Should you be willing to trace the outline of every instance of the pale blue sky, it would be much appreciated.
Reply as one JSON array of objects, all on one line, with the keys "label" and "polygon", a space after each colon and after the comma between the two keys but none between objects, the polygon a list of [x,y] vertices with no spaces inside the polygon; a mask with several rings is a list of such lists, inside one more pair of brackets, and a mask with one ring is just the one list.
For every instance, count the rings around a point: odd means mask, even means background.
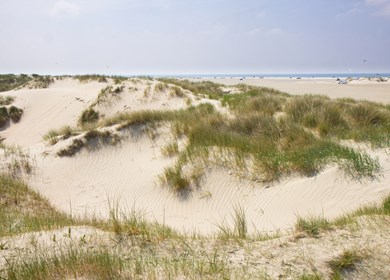
[{"label": "pale blue sky", "polygon": [[96,73],[117,74],[172,74],[195,73],[248,73],[363,72],[390,72],[390,0],[224,0],[33,0],[0,0],[0,72],[56,74]]}]

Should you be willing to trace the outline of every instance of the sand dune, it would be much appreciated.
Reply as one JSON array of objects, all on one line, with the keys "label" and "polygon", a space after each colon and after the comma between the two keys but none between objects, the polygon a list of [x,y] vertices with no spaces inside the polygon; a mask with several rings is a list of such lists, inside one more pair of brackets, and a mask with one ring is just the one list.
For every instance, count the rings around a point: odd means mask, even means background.
[{"label": "sand dune", "polygon": [[105,85],[104,83],[81,83],[76,80],[70,79],[59,80],[46,89],[24,89],[2,93],[2,95],[8,95],[16,97],[14,104],[24,110],[23,120],[19,123],[13,125],[0,133],[5,138],[6,143],[13,144],[17,144],[26,147],[42,142],[42,136],[51,129],[57,129],[65,125],[76,125],[81,111],[87,107],[91,101],[95,99],[99,92]]},{"label": "sand dune", "polygon": [[[94,150],[84,149],[73,157],[60,157],[56,155],[57,148],[67,142],[52,146],[48,146],[43,143],[42,137],[49,129],[58,128],[64,125],[75,125],[82,110],[92,105],[99,93],[107,84],[94,82],[82,84],[74,80],[66,79],[57,82],[48,89],[28,90],[24,89],[1,94],[16,96],[15,103],[26,111],[21,122],[1,132],[7,143],[18,144],[29,150],[36,160],[37,169],[35,175],[29,178],[32,187],[48,197],[51,202],[60,209],[78,215],[89,214],[107,217],[109,204],[118,202],[121,207],[130,210],[134,208],[143,211],[147,218],[160,222],[179,230],[209,234],[217,231],[219,226],[232,223],[232,215],[235,208],[240,207],[244,209],[251,231],[272,231],[289,229],[294,225],[297,216],[318,215],[333,217],[354,209],[364,204],[377,201],[390,192],[390,158],[383,150],[366,150],[373,156],[378,158],[383,169],[383,177],[373,181],[366,180],[361,182],[345,177],[338,167],[330,166],[317,176],[305,178],[298,177],[288,178],[267,187],[245,179],[239,179],[222,169],[209,169],[203,179],[201,187],[185,196],[179,196],[161,185],[158,178],[165,168],[172,165],[174,160],[164,157],[160,149],[169,142],[170,136],[161,127],[159,135],[153,139],[146,135],[130,130],[120,144],[113,146],[104,146]],[[159,109],[175,109],[187,107],[183,98],[171,97],[168,92],[157,94],[152,90],[156,83],[142,81],[137,90],[129,89],[135,85],[130,82],[123,83],[125,90],[114,103],[95,106],[107,116],[126,110]],[[360,96],[368,99],[382,96],[375,101],[386,101],[388,97],[377,91],[371,95]],[[323,93],[314,82],[304,85],[310,92]],[[150,95],[144,97],[144,90],[148,87],[152,88]],[[300,84],[294,82],[292,86],[298,88]],[[349,90],[342,93],[346,96],[350,95]],[[338,92],[332,94],[340,96],[340,87]],[[229,80],[229,84],[237,81]]]}]

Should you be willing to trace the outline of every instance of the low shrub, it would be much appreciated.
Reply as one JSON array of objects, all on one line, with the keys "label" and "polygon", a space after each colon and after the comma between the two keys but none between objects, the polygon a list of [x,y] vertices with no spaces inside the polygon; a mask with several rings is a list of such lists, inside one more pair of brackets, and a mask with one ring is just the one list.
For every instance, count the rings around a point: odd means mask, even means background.
[{"label": "low shrub", "polygon": [[15,123],[19,122],[23,114],[23,109],[18,108],[14,106],[11,106],[9,109],[9,116],[11,120]]},{"label": "low shrub", "polygon": [[73,143],[66,148],[61,150],[57,153],[58,156],[63,157],[70,157],[74,155],[79,151],[81,150],[81,148],[86,144],[80,139],[75,139],[71,142]]},{"label": "low shrub", "polygon": [[92,108],[90,108],[83,111],[80,117],[79,122],[81,125],[89,123],[92,123],[98,121],[99,117],[99,113]]},{"label": "low shrub", "polygon": [[9,113],[8,115],[8,111],[6,107],[2,106],[1,108],[0,106],[0,128],[4,126],[9,122],[10,118]]}]

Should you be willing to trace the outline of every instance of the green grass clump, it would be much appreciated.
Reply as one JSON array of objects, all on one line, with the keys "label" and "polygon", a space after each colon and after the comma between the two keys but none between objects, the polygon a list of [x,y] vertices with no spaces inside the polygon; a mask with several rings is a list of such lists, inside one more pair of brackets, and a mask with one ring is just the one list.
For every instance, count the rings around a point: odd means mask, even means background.
[{"label": "green grass clump", "polygon": [[179,87],[177,86],[173,86],[171,89],[170,94],[171,96],[178,97],[183,97],[185,96],[185,92]]},{"label": "green grass clump", "polygon": [[261,112],[261,113],[272,116],[275,113],[279,111],[283,111],[283,107],[286,102],[286,98],[288,95],[273,89],[259,87],[245,87],[244,92],[240,94],[228,94],[223,96],[222,100],[222,104],[237,112],[238,114],[257,113]]},{"label": "green grass clump", "polygon": [[9,109],[9,116],[11,120],[15,123],[19,122],[23,114],[23,110],[14,106],[11,106]]},{"label": "green grass clump", "polygon": [[36,75],[38,74],[32,74],[33,80],[33,87],[36,88],[47,88],[51,85],[50,84],[54,83],[54,78],[50,76],[46,75],[47,76]]},{"label": "green grass clump", "polygon": [[[23,74],[19,75],[9,74],[0,74],[0,92],[12,90],[17,88],[26,84],[33,79],[31,78],[33,77]],[[8,104],[3,104],[6,105]]]},{"label": "green grass clump", "polygon": [[124,82],[128,80],[128,78],[124,76],[112,76],[111,78],[113,79],[114,83],[114,84],[118,85],[116,84],[122,84],[120,83]]},{"label": "green grass clump", "polygon": [[8,123],[10,119],[7,108],[3,106],[1,107],[0,108],[0,128],[4,126]]},{"label": "green grass clump", "polygon": [[97,81],[103,83],[109,82],[107,81],[107,77],[103,75],[93,74],[89,74],[87,75],[78,75],[74,76],[74,79],[76,79],[83,83],[89,82],[92,81]]},{"label": "green grass clump", "polygon": [[97,122],[99,118],[99,113],[92,108],[87,108],[89,109],[84,110],[81,115],[79,121],[80,124],[83,125],[85,124]]},{"label": "green grass clump", "polygon": [[119,86],[115,87],[115,88],[111,86],[106,86],[108,87],[103,88],[98,95],[97,99],[91,104],[90,108],[92,108],[97,105],[110,105],[112,100],[111,101],[110,97],[118,97],[120,93],[122,93],[124,89],[124,86]]},{"label": "green grass clump", "polygon": [[207,81],[197,82],[192,82],[188,80],[170,79],[165,78],[163,79],[158,79],[161,81],[168,84],[173,84],[177,86],[190,91],[194,93],[195,94],[203,95],[207,96],[212,99],[218,99],[224,95],[224,93],[222,89],[221,88],[222,85]]},{"label": "green grass clump", "polygon": [[114,134],[107,130],[106,131],[102,131],[94,129],[91,129],[93,130],[89,130],[84,136],[85,141],[86,140],[87,147],[95,146],[96,147],[101,144],[107,144],[114,145],[120,142],[120,139],[118,135]]},{"label": "green grass clump", "polygon": [[144,111],[140,111],[129,113],[121,113],[114,116],[110,118],[104,119],[101,124],[104,126],[111,126],[116,124],[120,124],[119,129],[124,129],[134,125],[143,125],[152,124],[157,122],[168,121],[174,118],[175,113],[170,111],[150,111],[146,110]]},{"label": "green grass clump", "polygon": [[11,120],[15,123],[19,122],[23,114],[23,110],[17,107],[13,106],[12,106],[8,108],[4,106],[1,106],[0,109],[0,127],[2,127],[4,126]]},{"label": "green grass clump", "polygon": [[175,111],[143,111],[131,113],[123,113],[103,121],[100,125],[109,126],[119,123],[119,129],[123,129],[133,125],[147,125],[160,122],[170,122],[176,138],[184,136],[188,139],[188,147],[179,153],[180,160],[179,164],[182,168],[188,163],[202,160],[207,165],[210,161],[204,151],[218,150],[211,160],[216,164],[236,170],[249,177],[253,176],[257,180],[265,182],[277,180],[283,176],[295,173],[311,176],[319,172],[328,164],[338,165],[354,178],[367,177],[375,177],[380,171],[379,163],[366,154],[343,146],[330,139],[317,138],[314,133],[293,122],[288,118],[278,120],[267,113],[255,112],[244,114],[239,114],[232,119],[218,113],[211,104],[202,104],[196,107]]},{"label": "green grass clump", "polygon": [[349,139],[368,142],[375,146],[379,146],[390,147],[390,110],[386,107],[382,105],[363,101],[346,102],[345,100],[332,100],[326,97],[320,96],[299,96],[290,99],[285,106],[285,112],[293,121],[317,132],[323,137],[331,137],[339,139]]},{"label": "green grass clump", "polygon": [[10,96],[0,96],[0,106],[4,106],[12,104],[15,99],[14,97]]},{"label": "green grass clump", "polygon": [[348,250],[344,250],[340,255],[333,259],[328,262],[330,267],[332,271],[331,279],[343,279],[343,275],[342,277],[343,272],[354,270],[357,263],[361,262],[364,258],[364,254],[363,254],[355,249],[350,249]]},{"label": "green grass clump", "polygon": [[318,237],[322,229],[323,230],[327,230],[331,229],[331,222],[330,222],[326,219],[322,217],[310,217],[306,218],[298,217],[298,219],[296,223],[295,228],[297,231],[306,233],[307,234],[312,237]]},{"label": "green grass clump", "polygon": [[18,234],[31,231],[48,230],[55,228],[71,225],[74,221],[68,216],[57,211],[49,204],[47,200],[42,197],[37,193],[33,191],[23,182],[19,180],[0,173],[0,237]]},{"label": "green grass clump", "polygon": [[43,137],[43,139],[51,145],[53,145],[57,143],[60,139],[63,140],[70,138],[72,136],[78,135],[79,133],[76,129],[69,126],[65,126],[57,130],[53,129],[47,132]]},{"label": "green grass clump", "polygon": [[161,176],[161,180],[168,186],[172,188],[175,192],[181,192],[185,190],[188,190],[190,186],[190,180],[186,178],[183,174],[183,173],[182,169],[180,165],[175,165],[177,166],[165,168],[164,171],[163,175]]},{"label": "green grass clump", "polygon": [[162,82],[160,82],[156,84],[155,87],[155,92],[163,92],[167,90],[168,88],[167,84]]},{"label": "green grass clump", "polygon": [[60,150],[57,154],[58,156],[63,157],[70,157],[74,155],[82,149],[85,145],[85,143],[80,139],[74,139],[71,144],[66,148]]},{"label": "green grass clump", "polygon": [[169,144],[162,149],[162,154],[168,157],[172,157],[178,154],[179,152],[178,145],[175,141],[174,143]]}]

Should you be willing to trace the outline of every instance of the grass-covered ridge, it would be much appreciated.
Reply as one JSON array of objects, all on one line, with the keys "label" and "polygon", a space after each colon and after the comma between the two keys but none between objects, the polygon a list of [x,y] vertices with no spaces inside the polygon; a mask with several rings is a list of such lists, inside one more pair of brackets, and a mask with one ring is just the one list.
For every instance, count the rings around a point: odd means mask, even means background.
[{"label": "grass-covered ridge", "polygon": [[[275,271],[290,279],[340,279],[357,270],[364,273],[374,273],[385,278],[388,272],[381,270],[381,262],[387,257],[373,254],[376,246],[358,247],[368,238],[359,236],[373,230],[369,227],[361,231],[353,225],[360,217],[371,217],[381,222],[381,226],[372,232],[372,238],[386,235],[388,231],[390,210],[389,205],[390,197],[386,198],[382,204],[363,208],[348,215],[348,222],[341,225],[338,220],[326,221],[328,231],[320,235],[311,235],[312,228],[297,228],[298,231],[305,231],[308,235],[281,236],[277,235],[268,237],[253,235],[247,232],[247,222],[243,208],[236,208],[234,215],[234,228],[220,227],[220,235],[204,237],[198,235],[190,236],[177,233],[166,226],[145,221],[141,212],[133,209],[129,212],[120,210],[115,204],[110,205],[110,219],[106,221],[73,218],[54,209],[47,201],[21,181],[2,174],[0,178],[0,253],[0,277],[6,279],[66,279],[70,278],[103,279],[199,279],[274,279]],[[317,252],[315,248],[319,248],[328,254],[330,249],[333,257],[325,259],[321,266],[319,261],[321,252]],[[77,234],[75,230],[84,228],[95,228],[96,232],[91,234],[91,230],[85,231],[84,235]],[[305,247],[305,253],[315,258],[303,258],[301,254],[302,244],[312,244]],[[26,244],[22,252],[19,244]],[[51,237],[43,240],[41,234]],[[31,232],[31,237],[21,234]],[[22,243],[14,243],[13,238]],[[338,233],[339,226],[344,228]]]},{"label": "grass-covered ridge", "polygon": [[26,84],[33,79],[31,76],[24,74],[20,75],[8,74],[1,74],[0,77],[0,92],[7,91],[17,88]]},{"label": "grass-covered ridge", "polygon": [[[187,189],[196,184],[202,175],[202,168],[194,167],[195,162],[203,166],[203,169],[214,166],[227,168],[236,175],[260,182],[270,182],[296,174],[306,176],[311,176],[316,174],[329,164],[337,165],[353,178],[375,178],[381,171],[378,161],[362,151],[340,144],[340,140],[349,140],[368,143],[374,147],[390,147],[390,108],[376,103],[344,99],[333,100],[323,96],[293,96],[271,89],[240,85],[236,87],[242,92],[237,94],[221,93],[218,97],[222,105],[229,109],[229,114],[223,114],[212,105],[207,103],[174,111],[140,111],[121,113],[112,117],[98,120],[94,117],[95,124],[88,119],[88,125],[79,129],[90,130],[116,125],[118,131],[134,125],[153,126],[164,123],[171,126],[175,141],[169,146],[178,148],[177,141],[184,138],[188,145],[182,150],[176,148],[174,152],[162,152],[177,156],[177,162],[172,168],[168,168],[161,178],[163,182],[177,190]],[[204,95],[209,90],[215,93],[220,85],[207,82],[211,89],[200,83],[178,80],[160,80],[189,88]],[[51,134],[58,137],[60,133],[52,131]],[[157,87],[165,88],[162,81]]]}]

